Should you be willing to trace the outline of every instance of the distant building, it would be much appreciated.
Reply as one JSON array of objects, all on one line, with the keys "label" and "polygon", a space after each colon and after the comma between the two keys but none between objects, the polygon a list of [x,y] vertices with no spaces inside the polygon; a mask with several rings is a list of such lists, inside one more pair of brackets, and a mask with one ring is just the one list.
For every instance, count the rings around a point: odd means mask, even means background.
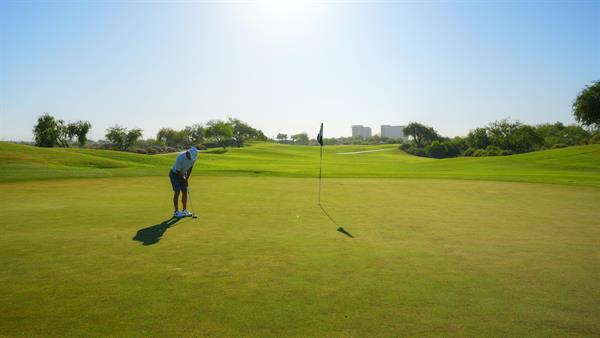
[{"label": "distant building", "polygon": [[352,137],[356,137],[369,138],[372,136],[372,131],[370,127],[366,127],[361,125],[353,125],[351,126],[352,130]]},{"label": "distant building", "polygon": [[404,134],[404,128],[407,126],[397,126],[385,125],[381,125],[381,137],[384,137],[396,139],[401,139],[406,140],[407,138]]}]

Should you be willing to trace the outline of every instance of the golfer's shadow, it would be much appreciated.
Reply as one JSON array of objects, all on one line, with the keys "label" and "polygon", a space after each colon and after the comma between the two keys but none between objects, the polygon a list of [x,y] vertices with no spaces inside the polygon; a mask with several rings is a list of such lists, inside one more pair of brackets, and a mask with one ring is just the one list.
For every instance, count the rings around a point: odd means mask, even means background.
[{"label": "golfer's shadow", "polygon": [[179,222],[183,218],[177,218],[173,217],[158,224],[154,225],[138,230],[136,234],[131,240],[142,242],[143,245],[152,245],[158,243],[167,229]]}]

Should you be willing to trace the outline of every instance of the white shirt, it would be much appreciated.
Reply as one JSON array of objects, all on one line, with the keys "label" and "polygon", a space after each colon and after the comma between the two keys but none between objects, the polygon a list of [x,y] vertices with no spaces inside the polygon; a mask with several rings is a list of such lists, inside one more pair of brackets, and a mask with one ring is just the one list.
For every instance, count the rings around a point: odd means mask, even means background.
[{"label": "white shirt", "polygon": [[188,159],[186,155],[186,152],[183,152],[178,155],[174,164],[171,170],[175,172],[179,171],[182,175],[187,175],[187,171],[194,165],[195,161],[195,160]]}]

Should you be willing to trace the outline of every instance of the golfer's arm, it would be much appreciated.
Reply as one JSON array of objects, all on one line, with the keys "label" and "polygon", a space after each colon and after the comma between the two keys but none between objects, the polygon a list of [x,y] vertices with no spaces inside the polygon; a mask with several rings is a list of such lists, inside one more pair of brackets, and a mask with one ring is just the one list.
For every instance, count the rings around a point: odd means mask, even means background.
[{"label": "golfer's arm", "polygon": [[189,179],[190,176],[192,172],[193,166],[189,168],[187,172],[187,176],[185,176]]}]

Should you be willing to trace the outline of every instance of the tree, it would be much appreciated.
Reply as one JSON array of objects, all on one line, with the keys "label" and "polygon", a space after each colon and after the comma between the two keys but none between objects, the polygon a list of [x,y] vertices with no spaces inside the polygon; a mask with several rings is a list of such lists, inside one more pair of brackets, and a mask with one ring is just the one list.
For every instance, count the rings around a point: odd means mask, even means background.
[{"label": "tree", "polygon": [[279,141],[283,143],[283,142],[287,141],[288,137],[288,135],[286,134],[278,133],[276,137]]},{"label": "tree", "polygon": [[161,128],[157,133],[156,139],[160,142],[166,145],[171,146],[175,146],[177,142],[177,131],[173,129],[169,128]]},{"label": "tree", "polygon": [[191,133],[191,129],[185,128],[181,130],[175,132],[174,146],[179,146],[188,147],[192,144],[191,137],[192,137]]},{"label": "tree", "polygon": [[68,132],[63,120],[57,120],[52,116],[45,112],[41,117],[39,117],[36,125],[34,126],[33,130],[36,146],[45,147],[64,146],[68,144],[66,138]]},{"label": "tree", "polygon": [[309,142],[309,138],[307,134],[308,133],[300,133],[291,136],[292,141],[297,144],[307,145]]},{"label": "tree", "polygon": [[221,145],[226,150],[226,140],[233,138],[233,130],[231,126],[227,123],[223,121],[219,120],[210,120],[207,124],[205,131],[205,137],[210,139],[214,142]]},{"label": "tree", "polygon": [[256,134],[255,139],[259,141],[264,141],[265,143],[268,139],[268,138],[262,131],[257,129],[257,131],[256,129],[257,135]]},{"label": "tree", "polygon": [[[526,152],[533,151],[540,148],[543,143],[543,138],[538,135],[534,127],[527,125],[520,125],[513,133],[511,136],[511,141],[513,149],[505,149],[508,150],[512,150],[516,152]],[[489,155],[490,151],[491,150],[487,149]]]},{"label": "tree", "polygon": [[571,125],[566,127],[561,131],[561,135],[562,143],[569,145],[574,145],[585,144],[585,140],[589,138],[591,134],[580,126],[575,125]]},{"label": "tree", "polygon": [[[188,147],[193,143],[193,133],[197,133],[199,131],[192,128],[194,127],[187,127],[183,129],[178,131],[170,128],[161,128],[158,132],[156,137],[158,141],[166,145],[174,147]],[[196,134],[196,138],[198,137]]]},{"label": "tree", "polygon": [[125,151],[135,144],[142,135],[142,130],[137,128],[128,131],[127,128],[116,125],[108,128],[107,131],[106,138],[112,143],[120,150]]},{"label": "tree", "polygon": [[380,144],[384,142],[383,138],[377,134],[376,134],[366,139],[367,144]]},{"label": "tree", "polygon": [[69,123],[67,127],[67,132],[69,141],[71,141],[73,137],[77,136],[78,144],[83,147],[87,142],[87,134],[91,128],[90,122],[86,121],[78,121],[73,123]]},{"label": "tree", "polygon": [[572,106],[574,115],[577,121],[587,126],[595,126],[596,129],[600,129],[600,80],[589,86],[586,86],[579,94]]},{"label": "tree", "polygon": [[235,141],[238,148],[243,146],[245,141],[248,139],[254,138],[258,135],[257,130],[253,128],[247,124],[243,122],[238,119],[229,118],[228,123],[232,129],[233,138]]},{"label": "tree", "polygon": [[515,132],[522,124],[518,121],[512,122],[507,119],[502,119],[489,124],[487,128],[487,132],[490,140],[490,144],[498,147],[505,150],[511,150],[516,151],[515,141],[513,138]]},{"label": "tree", "polygon": [[142,129],[136,128],[135,129],[131,129],[128,133],[127,131],[126,140],[126,146],[125,150],[129,149],[132,146],[136,144],[138,140],[142,137]]},{"label": "tree", "polygon": [[[230,118],[227,122],[219,120],[209,121],[206,126],[199,124],[195,124],[188,126],[181,130],[177,130],[170,128],[161,128],[157,134],[156,139],[164,145],[175,147],[188,147],[192,145],[199,145],[208,141],[216,143],[224,147],[230,144],[230,139],[233,139],[238,147],[242,147],[246,141],[252,139],[263,140],[267,140],[266,136],[260,131],[237,119]],[[227,132],[229,128],[231,133]]]},{"label": "tree", "polygon": [[338,144],[338,140],[335,138],[324,138],[323,141],[324,145],[336,145]]},{"label": "tree", "polygon": [[543,146],[550,149],[554,145],[563,143],[563,139],[561,134],[565,127],[561,122],[557,122],[553,124],[548,123],[535,126],[536,134],[540,136],[543,140]]},{"label": "tree", "polygon": [[193,144],[199,144],[203,142],[204,140],[204,135],[205,131],[204,128],[205,127],[200,124],[194,124],[191,126],[189,126],[184,129],[189,133],[190,142]]},{"label": "tree", "polygon": [[59,126],[59,130],[58,145],[60,147],[68,148],[69,146],[69,141],[70,141],[72,137],[69,137],[69,129],[67,124],[62,120],[58,120],[57,122]]},{"label": "tree", "polygon": [[123,150],[124,146],[126,142],[126,132],[127,134],[126,128],[120,127],[122,126],[114,125],[116,126],[109,127],[106,132],[107,132],[105,136],[108,141],[117,146],[117,148]]},{"label": "tree", "polygon": [[167,140],[172,139],[172,136],[175,132],[176,131],[170,128],[161,128],[157,133],[156,137],[157,141],[158,141],[164,144],[167,144]]},{"label": "tree", "polygon": [[412,137],[412,140],[416,147],[421,148],[435,140],[439,139],[439,136],[436,131],[432,128],[421,124],[416,122],[410,122],[404,129],[404,135],[408,137]]},{"label": "tree", "polygon": [[78,128],[76,123],[70,123],[66,125],[67,136],[68,142],[72,142],[72,140],[76,135],[77,131],[77,127]]},{"label": "tree", "polygon": [[487,133],[487,129],[483,128],[477,128],[470,131],[466,139],[467,143],[471,148],[478,149],[485,149],[490,143],[489,137]]}]

